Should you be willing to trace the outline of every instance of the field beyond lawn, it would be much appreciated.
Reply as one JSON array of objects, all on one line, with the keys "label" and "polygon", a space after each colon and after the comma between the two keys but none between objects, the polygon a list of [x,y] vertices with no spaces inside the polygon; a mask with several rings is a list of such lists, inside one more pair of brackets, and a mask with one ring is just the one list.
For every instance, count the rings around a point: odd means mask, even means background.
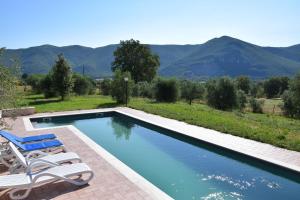
[{"label": "field beyond lawn", "polygon": [[[191,124],[216,130],[238,136],[255,140],[296,151],[300,151],[300,120],[290,119],[282,116],[266,114],[242,113],[236,111],[230,112],[217,110],[209,107],[203,104],[194,104],[190,105],[184,102],[170,103],[157,103],[147,99],[137,98],[133,98],[128,106],[135,109],[142,110],[146,112],[181,121]],[[109,97],[96,95],[71,97],[70,100],[64,101],[60,101],[56,98],[50,99],[44,99],[39,95],[29,95],[31,96],[26,96],[21,100],[20,105],[25,106],[35,106],[37,112],[48,112],[74,110],[93,109],[97,108],[112,107],[119,106]]]}]

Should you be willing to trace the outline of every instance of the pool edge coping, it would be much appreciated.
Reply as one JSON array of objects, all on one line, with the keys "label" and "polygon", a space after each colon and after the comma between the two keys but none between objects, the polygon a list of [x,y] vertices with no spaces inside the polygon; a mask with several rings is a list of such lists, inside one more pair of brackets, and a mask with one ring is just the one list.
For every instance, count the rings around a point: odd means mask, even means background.
[{"label": "pool edge coping", "polygon": [[[174,199],[160,189],[141,175],[136,172],[116,157],[106,150],[100,145],[95,142],[74,126],[72,125],[68,125],[52,127],[44,128],[34,128],[30,120],[31,118],[46,117],[73,115],[69,113],[63,114],[48,113],[40,116],[35,116],[23,117],[23,121],[26,131],[32,131],[47,130],[65,128],[69,130],[89,146],[93,150],[117,170],[130,181],[149,195],[151,198],[159,200],[170,200]],[[78,113],[72,113],[75,114],[86,114],[98,112],[119,112],[114,109],[98,109],[93,111],[89,110]]]},{"label": "pool edge coping", "polygon": [[[118,107],[114,108],[110,108],[87,110],[72,111],[68,111],[57,113],[43,113],[37,114],[27,117],[23,117],[24,124],[27,131],[32,131],[48,129],[50,128],[34,128],[30,120],[32,118],[46,117],[63,116],[81,114],[85,114],[101,112],[116,112],[150,124],[167,129],[176,133],[191,137],[210,144],[247,156],[259,160],[293,171],[300,174],[300,166],[299,166],[271,158],[261,155],[250,152],[238,150],[233,147],[227,147],[226,145],[222,146],[222,145],[213,141],[209,141],[202,138],[198,135],[192,133],[188,133],[175,129],[168,125],[154,122],[146,118],[148,117],[141,117],[125,111],[129,109],[145,113],[145,114],[152,115],[156,117],[160,117],[171,120],[174,120],[157,115],[138,110],[130,108],[122,107]],[[211,131],[221,133],[227,135],[227,134],[210,129],[188,124],[177,120],[176,121],[180,123],[184,123],[186,125],[205,129]],[[60,128],[67,127],[72,125],[64,126],[50,127],[53,128]],[[157,187],[143,177],[141,177],[152,185],[157,188]],[[239,138],[246,140],[250,140],[240,137],[231,135],[231,136]],[[293,151],[277,147],[275,147],[280,149],[293,152]],[[131,170],[136,173],[136,172],[126,165],[127,164],[122,163]],[[253,141],[263,144],[267,145],[271,144],[262,143],[257,141]],[[84,135],[85,134],[80,132],[77,128],[73,126],[77,130],[86,137],[88,137]],[[158,188],[161,192],[165,193],[164,192]],[[140,177],[142,175],[136,174]],[[121,172],[124,175],[128,178],[125,174]],[[274,147],[276,146],[270,145]],[[90,138],[87,139],[91,140]],[[100,145],[96,144],[101,147]],[[116,168],[118,167],[113,166]],[[145,190],[144,188],[141,189]]]}]

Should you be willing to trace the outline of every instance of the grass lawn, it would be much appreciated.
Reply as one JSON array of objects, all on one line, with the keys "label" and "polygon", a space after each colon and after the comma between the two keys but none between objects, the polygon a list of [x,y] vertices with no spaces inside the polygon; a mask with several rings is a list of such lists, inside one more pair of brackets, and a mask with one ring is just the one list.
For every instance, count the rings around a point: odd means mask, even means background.
[{"label": "grass lawn", "polygon": [[21,106],[33,106],[36,108],[36,112],[40,113],[45,112],[65,111],[72,110],[76,110],[93,109],[107,107],[113,107],[117,105],[112,99],[111,97],[107,96],[92,95],[84,96],[74,96],[69,98],[71,99],[63,101],[62,101],[58,98],[43,99],[43,95],[27,95],[29,96],[24,96],[19,102],[20,107]]},{"label": "grass lawn", "polygon": [[129,105],[130,107],[169,118],[175,119],[196,125],[220,131],[224,133],[228,133],[242,137],[251,139],[293,150],[300,151],[300,120],[295,120],[276,115],[247,113],[233,112],[222,111],[211,108],[203,104],[197,104],[189,105],[183,102],[171,103],[156,103],[149,100],[141,99],[133,99]]},{"label": "grass lawn", "polygon": [[[248,112],[245,113],[220,111],[199,103],[190,105],[184,102],[170,103],[156,103],[147,99],[137,98],[133,98],[128,106],[137,109],[147,112],[182,121],[192,124],[212,129],[246,138],[255,140],[281,147],[293,150],[300,151],[300,120],[295,120],[276,115],[266,114],[256,114]],[[73,110],[90,109],[119,106],[109,97],[97,95],[83,96],[76,96],[69,98],[71,100],[61,101],[57,98],[45,99],[40,95],[30,95],[25,97],[20,101],[20,105],[25,106],[35,106],[37,112],[47,112]]]}]

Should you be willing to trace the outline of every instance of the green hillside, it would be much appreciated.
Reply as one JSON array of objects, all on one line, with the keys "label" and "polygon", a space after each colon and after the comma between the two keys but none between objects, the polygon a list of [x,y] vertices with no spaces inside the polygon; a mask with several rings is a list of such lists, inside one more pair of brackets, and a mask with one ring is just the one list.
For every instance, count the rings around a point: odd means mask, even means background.
[{"label": "green hillside", "polygon": [[[211,77],[224,75],[235,76],[243,74],[248,75],[254,78],[263,78],[276,75],[285,75],[289,76],[294,74],[300,70],[300,45],[296,45],[289,47],[262,47],[233,38],[226,36],[213,39],[201,45],[150,45],[151,49],[160,56],[161,65],[159,71],[162,76],[172,76],[190,78]],[[23,49],[8,49],[4,54],[0,61],[9,67],[12,63],[10,58],[19,59],[24,73],[47,73],[54,63],[57,54],[62,53],[70,63],[74,71],[81,72],[83,67],[85,68],[85,73],[94,77],[111,76],[111,63],[113,60],[113,52],[118,45],[112,45],[96,48],[92,48],[75,45],[62,47],[58,47],[49,45],[40,46]]]}]

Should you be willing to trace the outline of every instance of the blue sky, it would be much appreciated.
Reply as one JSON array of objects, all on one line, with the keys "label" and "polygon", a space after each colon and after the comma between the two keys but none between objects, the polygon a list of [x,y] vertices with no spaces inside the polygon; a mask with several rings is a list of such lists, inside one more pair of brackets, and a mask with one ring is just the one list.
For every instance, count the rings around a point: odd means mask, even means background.
[{"label": "blue sky", "polygon": [[0,45],[9,48],[20,48],[48,44],[62,46],[75,44],[93,47],[103,46],[108,44],[117,43],[121,40],[133,38],[138,39],[143,43],[160,44],[199,44],[215,37],[226,35],[234,37],[260,45],[267,46],[287,46],[300,43],[300,0],[187,0],[80,0],[0,0]]}]

